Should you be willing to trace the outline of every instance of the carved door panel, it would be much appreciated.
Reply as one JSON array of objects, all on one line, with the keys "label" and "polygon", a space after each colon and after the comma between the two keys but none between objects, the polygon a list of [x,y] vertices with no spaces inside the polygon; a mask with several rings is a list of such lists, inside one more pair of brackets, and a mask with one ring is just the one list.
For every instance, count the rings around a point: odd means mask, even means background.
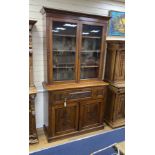
[{"label": "carved door panel", "polygon": [[59,104],[52,107],[52,111],[53,115],[52,114],[53,120],[52,118],[53,122],[53,128],[52,128],[54,135],[59,135],[68,133],[73,132],[78,130],[78,120],[79,106],[77,102],[71,102],[66,104],[68,105],[65,107],[64,108],[64,104]]},{"label": "carved door panel", "polygon": [[97,126],[101,124],[102,124],[103,120],[103,113],[104,109],[103,104],[103,100],[87,100],[89,101],[84,101],[80,103],[80,118],[79,129],[91,128],[92,127]]},{"label": "carved door panel", "polygon": [[118,52],[116,57],[115,72],[114,80],[117,81],[124,81],[125,79],[125,54],[124,50],[120,50],[122,51],[116,51]]},{"label": "carved door panel", "polygon": [[114,115],[114,120],[116,120],[121,119],[125,117],[125,94],[120,94],[118,95],[117,95],[116,99],[115,103],[116,101],[115,105],[115,109],[114,107],[115,110]]}]

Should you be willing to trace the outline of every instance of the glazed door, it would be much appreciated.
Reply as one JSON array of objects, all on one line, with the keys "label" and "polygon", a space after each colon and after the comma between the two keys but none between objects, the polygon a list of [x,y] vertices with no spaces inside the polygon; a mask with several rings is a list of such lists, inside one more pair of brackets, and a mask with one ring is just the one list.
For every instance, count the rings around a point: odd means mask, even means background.
[{"label": "glazed door", "polygon": [[104,109],[103,104],[103,100],[87,100],[89,101],[84,101],[80,103],[80,117],[79,128],[80,130],[93,127],[97,126],[103,123],[103,115]]},{"label": "glazed door", "polygon": [[96,79],[100,77],[101,65],[103,50],[103,34],[104,28],[103,30],[103,25],[97,25],[90,23],[85,23],[81,25],[82,29],[81,35],[81,40],[80,57],[80,63],[79,67],[80,73],[80,78],[81,80],[90,79]]},{"label": "glazed door", "polygon": [[52,52],[52,59],[51,61],[53,68],[52,72],[53,74],[52,78],[54,82],[61,81],[75,81],[76,79],[77,70],[76,67],[77,59],[76,61],[77,45],[77,31],[78,23],[77,25],[76,21],[69,21],[57,19],[53,19],[51,22],[52,26],[51,38],[52,46],[51,48]]},{"label": "glazed door", "polygon": [[117,50],[116,60],[115,69],[115,73],[114,80],[117,81],[124,81],[125,79],[125,51],[123,50],[119,50],[118,52]]},{"label": "glazed door", "polygon": [[54,105],[52,108],[52,118],[53,116],[52,121],[53,121],[52,124],[53,124],[52,128],[54,136],[65,134],[77,131],[78,129],[78,120],[79,106],[77,102],[69,102],[68,104],[67,102],[66,108],[64,104],[65,103]]}]

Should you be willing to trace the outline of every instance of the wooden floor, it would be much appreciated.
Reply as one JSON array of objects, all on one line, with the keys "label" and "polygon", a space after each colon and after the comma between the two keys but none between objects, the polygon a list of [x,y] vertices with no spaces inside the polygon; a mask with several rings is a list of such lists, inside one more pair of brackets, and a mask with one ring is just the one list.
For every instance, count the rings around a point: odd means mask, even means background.
[{"label": "wooden floor", "polygon": [[[78,139],[82,138],[96,134],[102,133],[104,132],[111,131],[112,129],[112,128],[106,125],[105,124],[105,128],[101,130],[96,131],[84,134],[77,136],[72,137],[61,140],[59,140],[54,142],[48,143],[43,130],[42,128],[38,129],[37,130],[39,141],[39,143],[31,145],[29,145],[29,151],[31,152],[43,149],[54,146],[66,143],[67,142],[68,142]],[[124,145],[122,145],[122,146],[124,150]]]}]

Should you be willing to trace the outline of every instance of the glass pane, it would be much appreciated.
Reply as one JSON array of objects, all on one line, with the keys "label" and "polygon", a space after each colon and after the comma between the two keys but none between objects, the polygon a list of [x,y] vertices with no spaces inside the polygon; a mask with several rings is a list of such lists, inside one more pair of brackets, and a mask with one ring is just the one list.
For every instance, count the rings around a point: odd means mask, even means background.
[{"label": "glass pane", "polygon": [[101,26],[83,25],[82,38],[82,48],[80,54],[81,54],[80,58],[81,64],[81,72],[80,77],[81,79],[96,78],[98,77],[99,69],[100,51],[101,46],[102,28]]},{"label": "glass pane", "polygon": [[76,34],[77,24],[70,23],[66,22],[60,22],[54,21],[53,24],[53,30],[52,28],[53,36],[53,77],[54,81],[69,80],[74,80],[75,78],[75,61],[76,43]]}]

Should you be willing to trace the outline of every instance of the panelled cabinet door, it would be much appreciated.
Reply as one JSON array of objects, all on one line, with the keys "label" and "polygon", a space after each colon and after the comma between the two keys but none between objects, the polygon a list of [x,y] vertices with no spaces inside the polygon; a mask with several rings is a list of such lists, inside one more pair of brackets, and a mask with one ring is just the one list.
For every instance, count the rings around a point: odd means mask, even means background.
[{"label": "panelled cabinet door", "polygon": [[86,101],[80,102],[80,118],[79,127],[80,131],[82,129],[98,126],[100,124],[102,124],[103,118],[103,112],[104,110],[103,105],[103,101],[101,100],[90,100]]},{"label": "panelled cabinet door", "polygon": [[125,118],[125,94],[120,94],[118,95],[117,96],[115,101],[116,103],[115,102],[115,107],[114,110],[115,108],[114,115],[113,121],[114,119],[114,121],[117,120]]},{"label": "panelled cabinet door", "polygon": [[53,115],[52,114],[53,120],[52,118],[53,123],[53,127],[52,128],[54,135],[59,135],[68,133],[73,132],[78,130],[78,120],[79,106],[77,102],[71,102],[66,104],[68,105],[65,108],[64,106],[64,102],[63,104],[59,104],[52,107],[52,111]]},{"label": "panelled cabinet door", "polygon": [[121,51],[117,51],[116,61],[115,68],[115,73],[114,80],[117,81],[124,81],[125,77],[125,51],[123,50],[119,50]]}]

